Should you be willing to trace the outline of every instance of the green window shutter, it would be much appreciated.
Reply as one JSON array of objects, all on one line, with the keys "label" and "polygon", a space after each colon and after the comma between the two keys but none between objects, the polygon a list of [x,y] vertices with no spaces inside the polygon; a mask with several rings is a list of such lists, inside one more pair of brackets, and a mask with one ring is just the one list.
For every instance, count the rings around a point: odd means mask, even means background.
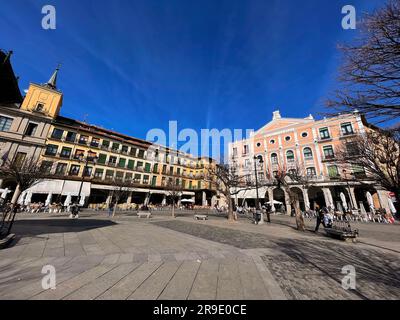
[{"label": "green window shutter", "polygon": [[134,167],[134,160],[128,160],[128,165],[126,166],[130,169],[133,169]]},{"label": "green window shutter", "polygon": [[119,161],[119,165],[118,163],[119,167],[125,167],[126,159],[124,158],[120,158]]},{"label": "green window shutter", "polygon": [[150,172],[150,170],[151,164],[149,163],[145,163],[145,170],[146,172]]},{"label": "green window shutter", "polygon": [[99,154],[98,163],[101,164],[105,164],[107,156],[106,154]]}]

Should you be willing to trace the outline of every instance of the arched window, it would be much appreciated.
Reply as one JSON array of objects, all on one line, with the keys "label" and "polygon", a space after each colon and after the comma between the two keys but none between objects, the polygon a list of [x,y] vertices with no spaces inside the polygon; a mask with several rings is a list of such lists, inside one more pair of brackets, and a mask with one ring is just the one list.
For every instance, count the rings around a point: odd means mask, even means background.
[{"label": "arched window", "polygon": [[304,148],[303,152],[305,160],[306,159],[311,159],[313,158],[313,154],[311,148],[307,147],[305,148]]},{"label": "arched window", "polygon": [[294,162],[294,152],[291,150],[290,150],[286,152],[286,157],[288,162]]},{"label": "arched window", "polygon": [[271,163],[274,164],[278,164],[278,157],[276,153],[272,153],[271,156]]}]

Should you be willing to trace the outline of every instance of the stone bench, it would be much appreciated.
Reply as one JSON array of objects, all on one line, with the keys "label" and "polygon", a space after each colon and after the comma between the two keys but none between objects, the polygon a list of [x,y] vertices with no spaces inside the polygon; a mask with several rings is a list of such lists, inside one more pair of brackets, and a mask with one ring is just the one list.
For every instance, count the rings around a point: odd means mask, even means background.
[{"label": "stone bench", "polygon": [[194,215],[194,219],[197,220],[208,220],[208,216],[206,215]]},{"label": "stone bench", "polygon": [[151,217],[151,213],[149,212],[138,212],[137,214],[139,218],[140,218],[144,217],[149,218]]},{"label": "stone bench", "polygon": [[358,230],[353,230],[350,225],[350,224],[345,225],[341,225],[336,223],[334,223],[329,227],[325,227],[325,231],[330,237],[342,240],[346,240],[350,239],[354,241],[356,241],[356,240],[358,236],[359,235]]}]

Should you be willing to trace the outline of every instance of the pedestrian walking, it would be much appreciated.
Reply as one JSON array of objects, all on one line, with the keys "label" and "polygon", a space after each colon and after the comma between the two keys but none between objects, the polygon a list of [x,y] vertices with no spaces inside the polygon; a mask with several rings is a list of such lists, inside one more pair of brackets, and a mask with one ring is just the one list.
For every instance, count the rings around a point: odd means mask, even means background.
[{"label": "pedestrian walking", "polygon": [[322,223],[325,228],[325,222],[324,220],[325,214],[324,210],[321,209],[317,209],[317,220],[315,230],[315,232],[318,232],[320,224]]},{"label": "pedestrian walking", "polygon": [[108,210],[108,216],[111,217],[112,217],[113,212],[114,208],[114,204],[115,206],[114,202],[110,202]]}]

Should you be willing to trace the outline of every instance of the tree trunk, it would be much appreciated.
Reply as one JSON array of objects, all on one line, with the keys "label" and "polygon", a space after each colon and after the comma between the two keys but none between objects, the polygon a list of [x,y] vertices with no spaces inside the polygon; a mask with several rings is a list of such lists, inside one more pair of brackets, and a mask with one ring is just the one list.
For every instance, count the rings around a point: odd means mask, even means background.
[{"label": "tree trunk", "polygon": [[302,232],[306,231],[303,216],[300,208],[298,199],[298,195],[291,191],[289,187],[287,187],[286,190],[289,196],[289,200],[291,204],[295,211],[295,215],[297,230]]},{"label": "tree trunk", "polygon": [[22,191],[19,184],[18,184],[14,192],[11,203],[11,208],[10,212],[4,215],[4,219],[1,226],[3,229],[4,224],[7,219],[7,216],[5,215],[9,215],[11,218],[9,222],[9,226],[7,230],[7,232],[5,236],[9,235],[12,229],[13,224],[15,219],[16,214],[16,210],[15,209],[19,196],[21,195]]},{"label": "tree trunk", "polygon": [[236,221],[233,211],[232,202],[230,196],[230,195],[227,197],[226,197],[228,201],[227,200],[228,204],[228,220],[229,222],[233,222]]},{"label": "tree trunk", "polygon": [[172,217],[175,218],[175,200],[173,200],[172,209]]}]

